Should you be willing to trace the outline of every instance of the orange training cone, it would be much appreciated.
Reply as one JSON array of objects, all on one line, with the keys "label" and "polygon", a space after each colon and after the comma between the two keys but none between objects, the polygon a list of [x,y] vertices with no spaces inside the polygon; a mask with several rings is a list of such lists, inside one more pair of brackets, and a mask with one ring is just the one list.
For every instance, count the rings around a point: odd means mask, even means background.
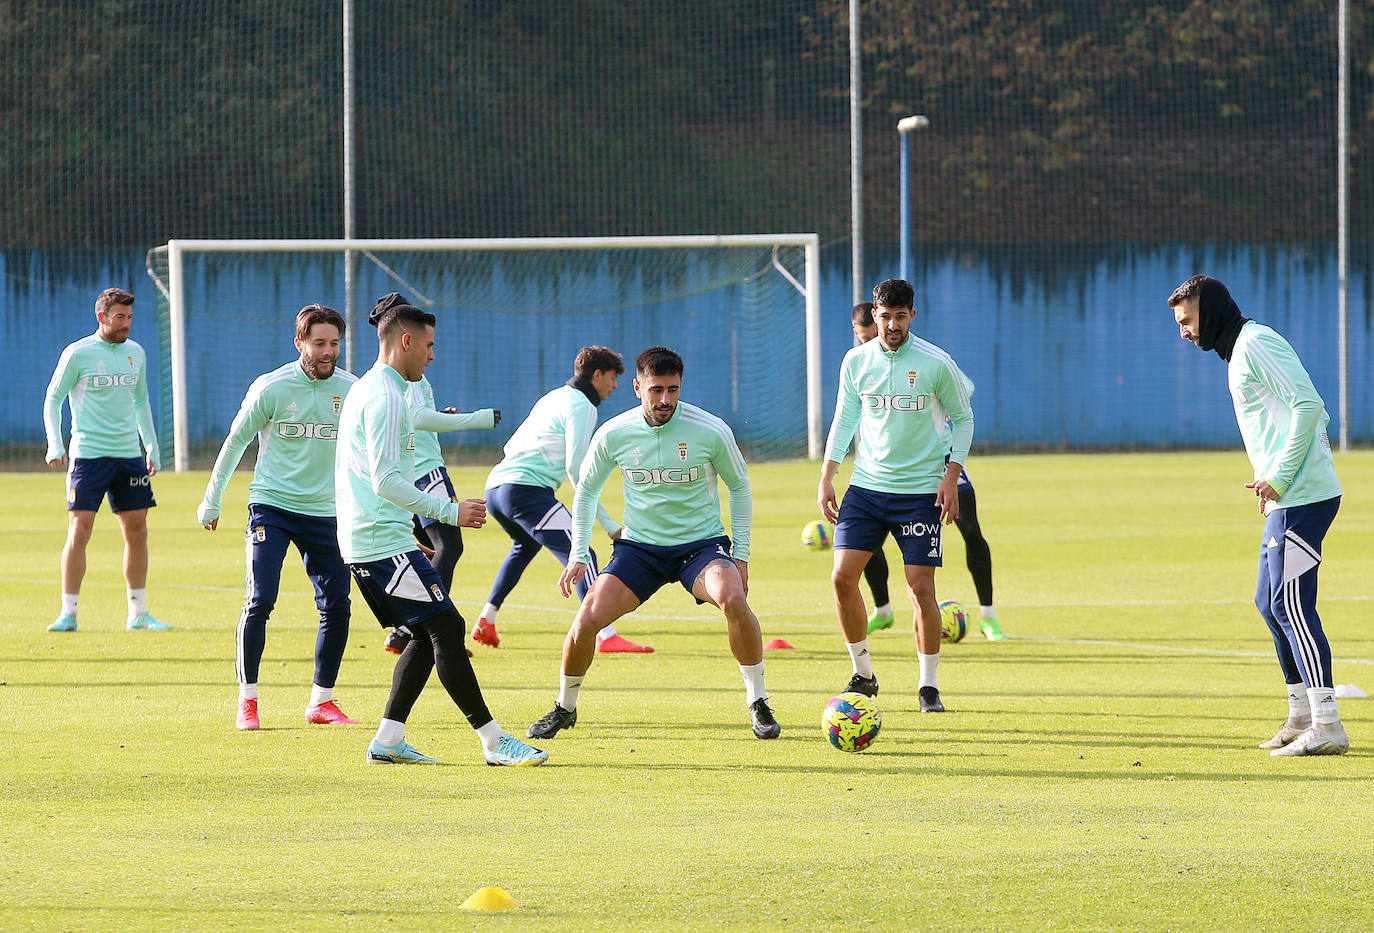
[{"label": "orange training cone", "polygon": [[764,645],[764,650],[791,649],[795,647],[785,640],[780,638],[775,638]]}]

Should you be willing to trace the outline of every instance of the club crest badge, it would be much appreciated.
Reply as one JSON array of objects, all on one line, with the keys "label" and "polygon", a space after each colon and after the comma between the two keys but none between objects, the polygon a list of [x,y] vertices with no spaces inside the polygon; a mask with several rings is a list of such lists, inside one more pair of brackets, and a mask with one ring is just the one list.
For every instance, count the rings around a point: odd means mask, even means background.
[{"label": "club crest badge", "polygon": [[679,442],[678,447],[678,453],[680,461],[686,462],[688,458],[688,446],[686,442]]},{"label": "club crest badge", "polygon": [[430,587],[434,602],[444,602],[444,594],[442,588],[439,583],[433,583]]},{"label": "club crest badge", "polygon": [[332,396],[332,410],[333,414],[337,415],[340,413],[342,400],[340,396]]},{"label": "club crest badge", "polygon": [[917,374],[914,370],[907,373],[907,379],[908,387],[914,388],[917,384]]},{"label": "club crest badge", "polygon": [[255,542],[262,543],[266,541],[266,531],[265,526],[256,526],[252,531],[252,537]]}]

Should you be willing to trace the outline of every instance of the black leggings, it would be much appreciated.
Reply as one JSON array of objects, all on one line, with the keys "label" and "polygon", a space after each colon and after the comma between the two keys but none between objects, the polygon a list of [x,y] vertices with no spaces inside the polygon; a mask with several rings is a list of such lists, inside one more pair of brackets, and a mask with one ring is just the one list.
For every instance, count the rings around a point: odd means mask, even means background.
[{"label": "black leggings", "polygon": [[430,561],[440,576],[446,592],[451,592],[456,566],[464,550],[460,527],[442,523],[431,525],[426,528],[421,526],[417,518],[414,523],[416,539],[434,549],[434,554]]},{"label": "black leggings", "polygon": [[[993,606],[992,566],[989,546],[983,535],[977,518],[976,495],[971,486],[958,490],[959,514],[955,522],[965,542],[967,567],[973,579],[980,605]],[[864,570],[864,577],[872,591],[875,606],[887,605],[890,601],[888,563],[881,547],[873,552]]]},{"label": "black leggings", "polygon": [[451,607],[444,612],[421,623],[413,623],[407,627],[413,634],[396,663],[391,692],[384,711],[384,718],[404,723],[429,678],[431,671],[437,668],[440,681],[473,728],[480,728],[493,719],[484,700],[464,644],[465,622],[456,609]]}]

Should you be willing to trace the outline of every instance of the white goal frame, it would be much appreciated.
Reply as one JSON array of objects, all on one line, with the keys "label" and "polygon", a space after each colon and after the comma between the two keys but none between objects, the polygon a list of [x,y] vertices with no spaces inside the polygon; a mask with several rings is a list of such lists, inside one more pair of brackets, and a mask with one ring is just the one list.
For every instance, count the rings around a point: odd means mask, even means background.
[{"label": "white goal frame", "polygon": [[[186,314],[183,259],[186,253],[317,252],[344,253],[347,269],[351,269],[354,254],[386,250],[429,251],[480,251],[678,248],[682,249],[745,246],[799,247],[804,249],[804,282],[799,282],[778,262],[775,251],[773,265],[805,299],[807,444],[808,457],[818,461],[824,452],[821,425],[821,343],[819,234],[698,235],[603,237],[373,239],[170,239],[166,245],[168,272],[166,294],[169,304],[169,328],[173,422],[174,469],[179,472],[189,469],[189,452],[185,331]],[[353,276],[347,275],[346,333],[353,335]],[[345,362],[352,363],[351,341],[345,348]]]}]

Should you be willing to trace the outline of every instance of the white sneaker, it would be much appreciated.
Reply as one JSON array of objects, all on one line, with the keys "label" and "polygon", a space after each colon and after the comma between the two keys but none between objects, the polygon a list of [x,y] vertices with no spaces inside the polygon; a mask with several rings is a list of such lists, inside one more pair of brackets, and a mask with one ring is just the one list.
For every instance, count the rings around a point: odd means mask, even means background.
[{"label": "white sneaker", "polygon": [[1295,725],[1286,720],[1273,738],[1259,745],[1260,748],[1271,749],[1284,747],[1295,739],[1310,726],[1310,719],[1300,725]]},{"label": "white sneaker", "polygon": [[1297,756],[1338,755],[1345,754],[1349,748],[1349,742],[1342,724],[1338,722],[1333,724],[1314,724],[1285,746],[1270,751],[1271,756]]}]

